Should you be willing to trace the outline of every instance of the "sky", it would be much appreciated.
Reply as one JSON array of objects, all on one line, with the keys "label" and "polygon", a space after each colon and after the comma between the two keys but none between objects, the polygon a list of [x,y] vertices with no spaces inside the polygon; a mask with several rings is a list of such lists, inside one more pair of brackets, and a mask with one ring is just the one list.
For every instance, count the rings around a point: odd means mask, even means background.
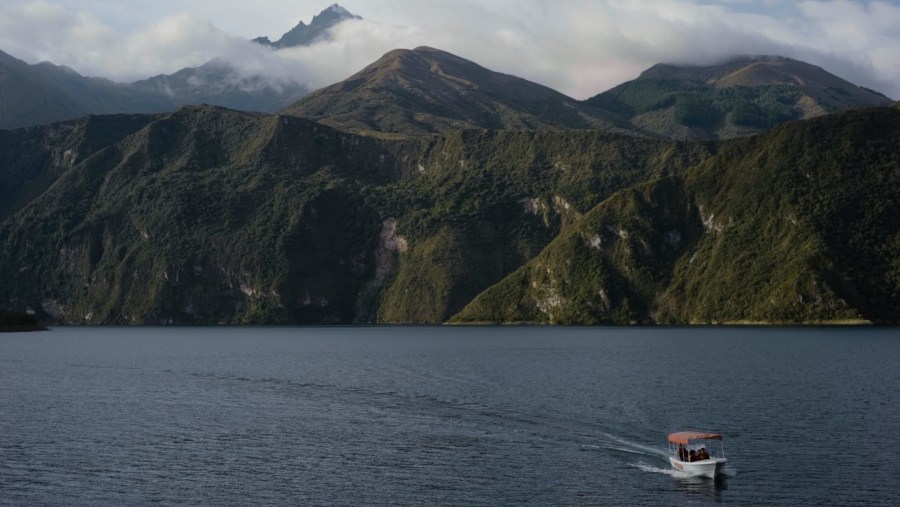
[{"label": "sky", "polygon": [[0,49],[29,63],[45,61],[68,66],[82,74],[127,82],[201,65],[212,58],[226,59],[246,74],[262,73],[277,82],[296,81],[315,89],[345,79],[392,49],[432,46],[474,61],[491,69],[535,81],[582,100],[638,76],[640,72],[657,63],[710,64],[741,54],[775,54],[807,61],[855,83],[900,99],[900,0],[341,0],[339,4],[365,19],[340,24],[330,39],[308,47],[275,51],[250,43],[249,39],[264,35],[276,40],[300,21],[307,22],[335,0],[40,0],[2,0],[0,7]]}]

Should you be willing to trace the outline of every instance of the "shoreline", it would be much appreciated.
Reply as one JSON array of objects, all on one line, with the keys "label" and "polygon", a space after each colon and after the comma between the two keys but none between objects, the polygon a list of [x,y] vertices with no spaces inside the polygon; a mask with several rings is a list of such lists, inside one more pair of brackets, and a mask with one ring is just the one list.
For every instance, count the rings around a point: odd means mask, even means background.
[{"label": "shoreline", "polygon": [[44,325],[39,323],[33,326],[12,326],[0,324],[0,332],[16,332],[49,330],[56,328],[211,328],[305,328],[316,329],[339,328],[439,328],[443,327],[474,328],[508,328],[513,327],[532,328],[617,328],[624,329],[651,328],[668,329],[763,328],[786,328],[803,329],[826,328],[900,328],[900,323],[875,323],[864,320],[837,320],[835,321],[805,322],[798,323],[786,322],[738,321],[706,323],[659,324],[559,324],[524,322],[474,322],[458,323],[454,322],[436,323],[378,323],[292,324],[279,323],[275,324],[258,323],[242,324],[219,324],[215,323],[187,324],[182,323],[160,324],[147,323],[137,324],[112,323],[108,324],[60,323]]}]

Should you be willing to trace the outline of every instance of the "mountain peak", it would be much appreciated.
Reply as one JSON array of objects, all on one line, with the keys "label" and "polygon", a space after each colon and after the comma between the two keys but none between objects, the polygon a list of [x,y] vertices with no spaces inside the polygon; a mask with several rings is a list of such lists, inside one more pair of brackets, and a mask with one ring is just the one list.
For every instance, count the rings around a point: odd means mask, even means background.
[{"label": "mountain peak", "polygon": [[322,12],[331,12],[338,15],[350,18],[357,17],[352,14],[347,10],[338,4],[334,3]]},{"label": "mountain peak", "polygon": [[338,4],[334,3],[315,16],[309,26],[326,25],[329,27],[342,21],[350,19],[360,19],[362,18],[353,14]]},{"label": "mountain peak", "polygon": [[281,37],[278,41],[272,42],[269,38],[264,36],[253,39],[253,42],[278,49],[301,46],[308,46],[319,40],[327,38],[329,30],[343,21],[362,18],[351,13],[346,9],[338,4],[334,3],[317,14],[308,25],[301,21],[292,29]]},{"label": "mountain peak", "polygon": [[343,82],[318,90],[284,110],[285,114],[308,118],[347,131],[368,133],[377,132],[389,135],[415,135],[447,132],[464,129],[532,130],[609,128],[611,124],[603,112],[580,104],[568,97],[547,87],[514,76],[492,71],[464,58],[435,48],[423,46],[413,49],[397,49],[389,52]]}]

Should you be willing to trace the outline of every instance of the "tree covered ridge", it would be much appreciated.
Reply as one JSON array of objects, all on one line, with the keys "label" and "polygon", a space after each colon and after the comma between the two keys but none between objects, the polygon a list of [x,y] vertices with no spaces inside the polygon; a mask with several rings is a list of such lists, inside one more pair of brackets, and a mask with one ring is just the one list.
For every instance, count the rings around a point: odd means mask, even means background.
[{"label": "tree covered ridge", "polygon": [[455,320],[460,322],[659,323],[705,323],[750,322],[801,323],[868,321],[894,324],[900,319],[900,270],[896,253],[900,240],[900,206],[897,199],[900,160],[895,152],[900,143],[900,115],[888,109],[872,109],[785,125],[758,137],[729,143],[715,156],[681,175],[651,182],[622,191],[593,209],[531,262],[475,299]]},{"label": "tree covered ridge", "polygon": [[[38,146],[41,150],[9,150],[1,172],[19,174],[19,195],[38,189],[18,204],[0,211],[0,309],[32,310],[52,322],[105,324],[330,323],[433,323],[455,321],[596,323],[776,321],[803,322],[858,320],[896,322],[898,287],[896,182],[900,110],[868,109],[780,126],[755,138],[719,143],[657,141],[594,131],[458,131],[445,135],[393,140],[356,136],[301,119],[241,113],[218,108],[192,107],[160,117],[105,119],[104,129],[66,128],[64,137],[50,137],[45,129],[0,132],[4,146]],[[119,120],[126,135],[109,137]]]}]

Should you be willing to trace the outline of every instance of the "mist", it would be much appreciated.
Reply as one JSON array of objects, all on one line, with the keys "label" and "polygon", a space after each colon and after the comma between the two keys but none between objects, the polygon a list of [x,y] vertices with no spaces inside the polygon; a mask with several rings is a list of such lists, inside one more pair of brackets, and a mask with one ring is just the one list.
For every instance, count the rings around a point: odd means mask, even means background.
[{"label": "mist", "polygon": [[364,18],[339,24],[328,38],[310,46],[277,51],[248,41],[262,34],[276,39],[302,19],[307,22],[330,2],[263,0],[250,4],[233,0],[189,2],[187,6],[175,1],[135,2],[145,15],[143,24],[129,11],[100,0],[87,1],[13,0],[0,7],[0,49],[31,63],[46,60],[73,68],[81,74],[127,82],[198,66],[217,58],[234,66],[236,81],[268,82],[274,87],[294,82],[315,89],[345,79],[392,49],[426,45],[443,49],[497,71],[513,74],[549,86],[577,99],[585,99],[637,76],[655,63],[709,64],[742,54],[774,54],[808,61],[852,82],[895,97],[900,96],[900,62],[895,48],[900,47],[900,7],[889,1],[852,2],[841,0],[778,1],[574,0],[430,0],[348,0],[341,5]]}]

